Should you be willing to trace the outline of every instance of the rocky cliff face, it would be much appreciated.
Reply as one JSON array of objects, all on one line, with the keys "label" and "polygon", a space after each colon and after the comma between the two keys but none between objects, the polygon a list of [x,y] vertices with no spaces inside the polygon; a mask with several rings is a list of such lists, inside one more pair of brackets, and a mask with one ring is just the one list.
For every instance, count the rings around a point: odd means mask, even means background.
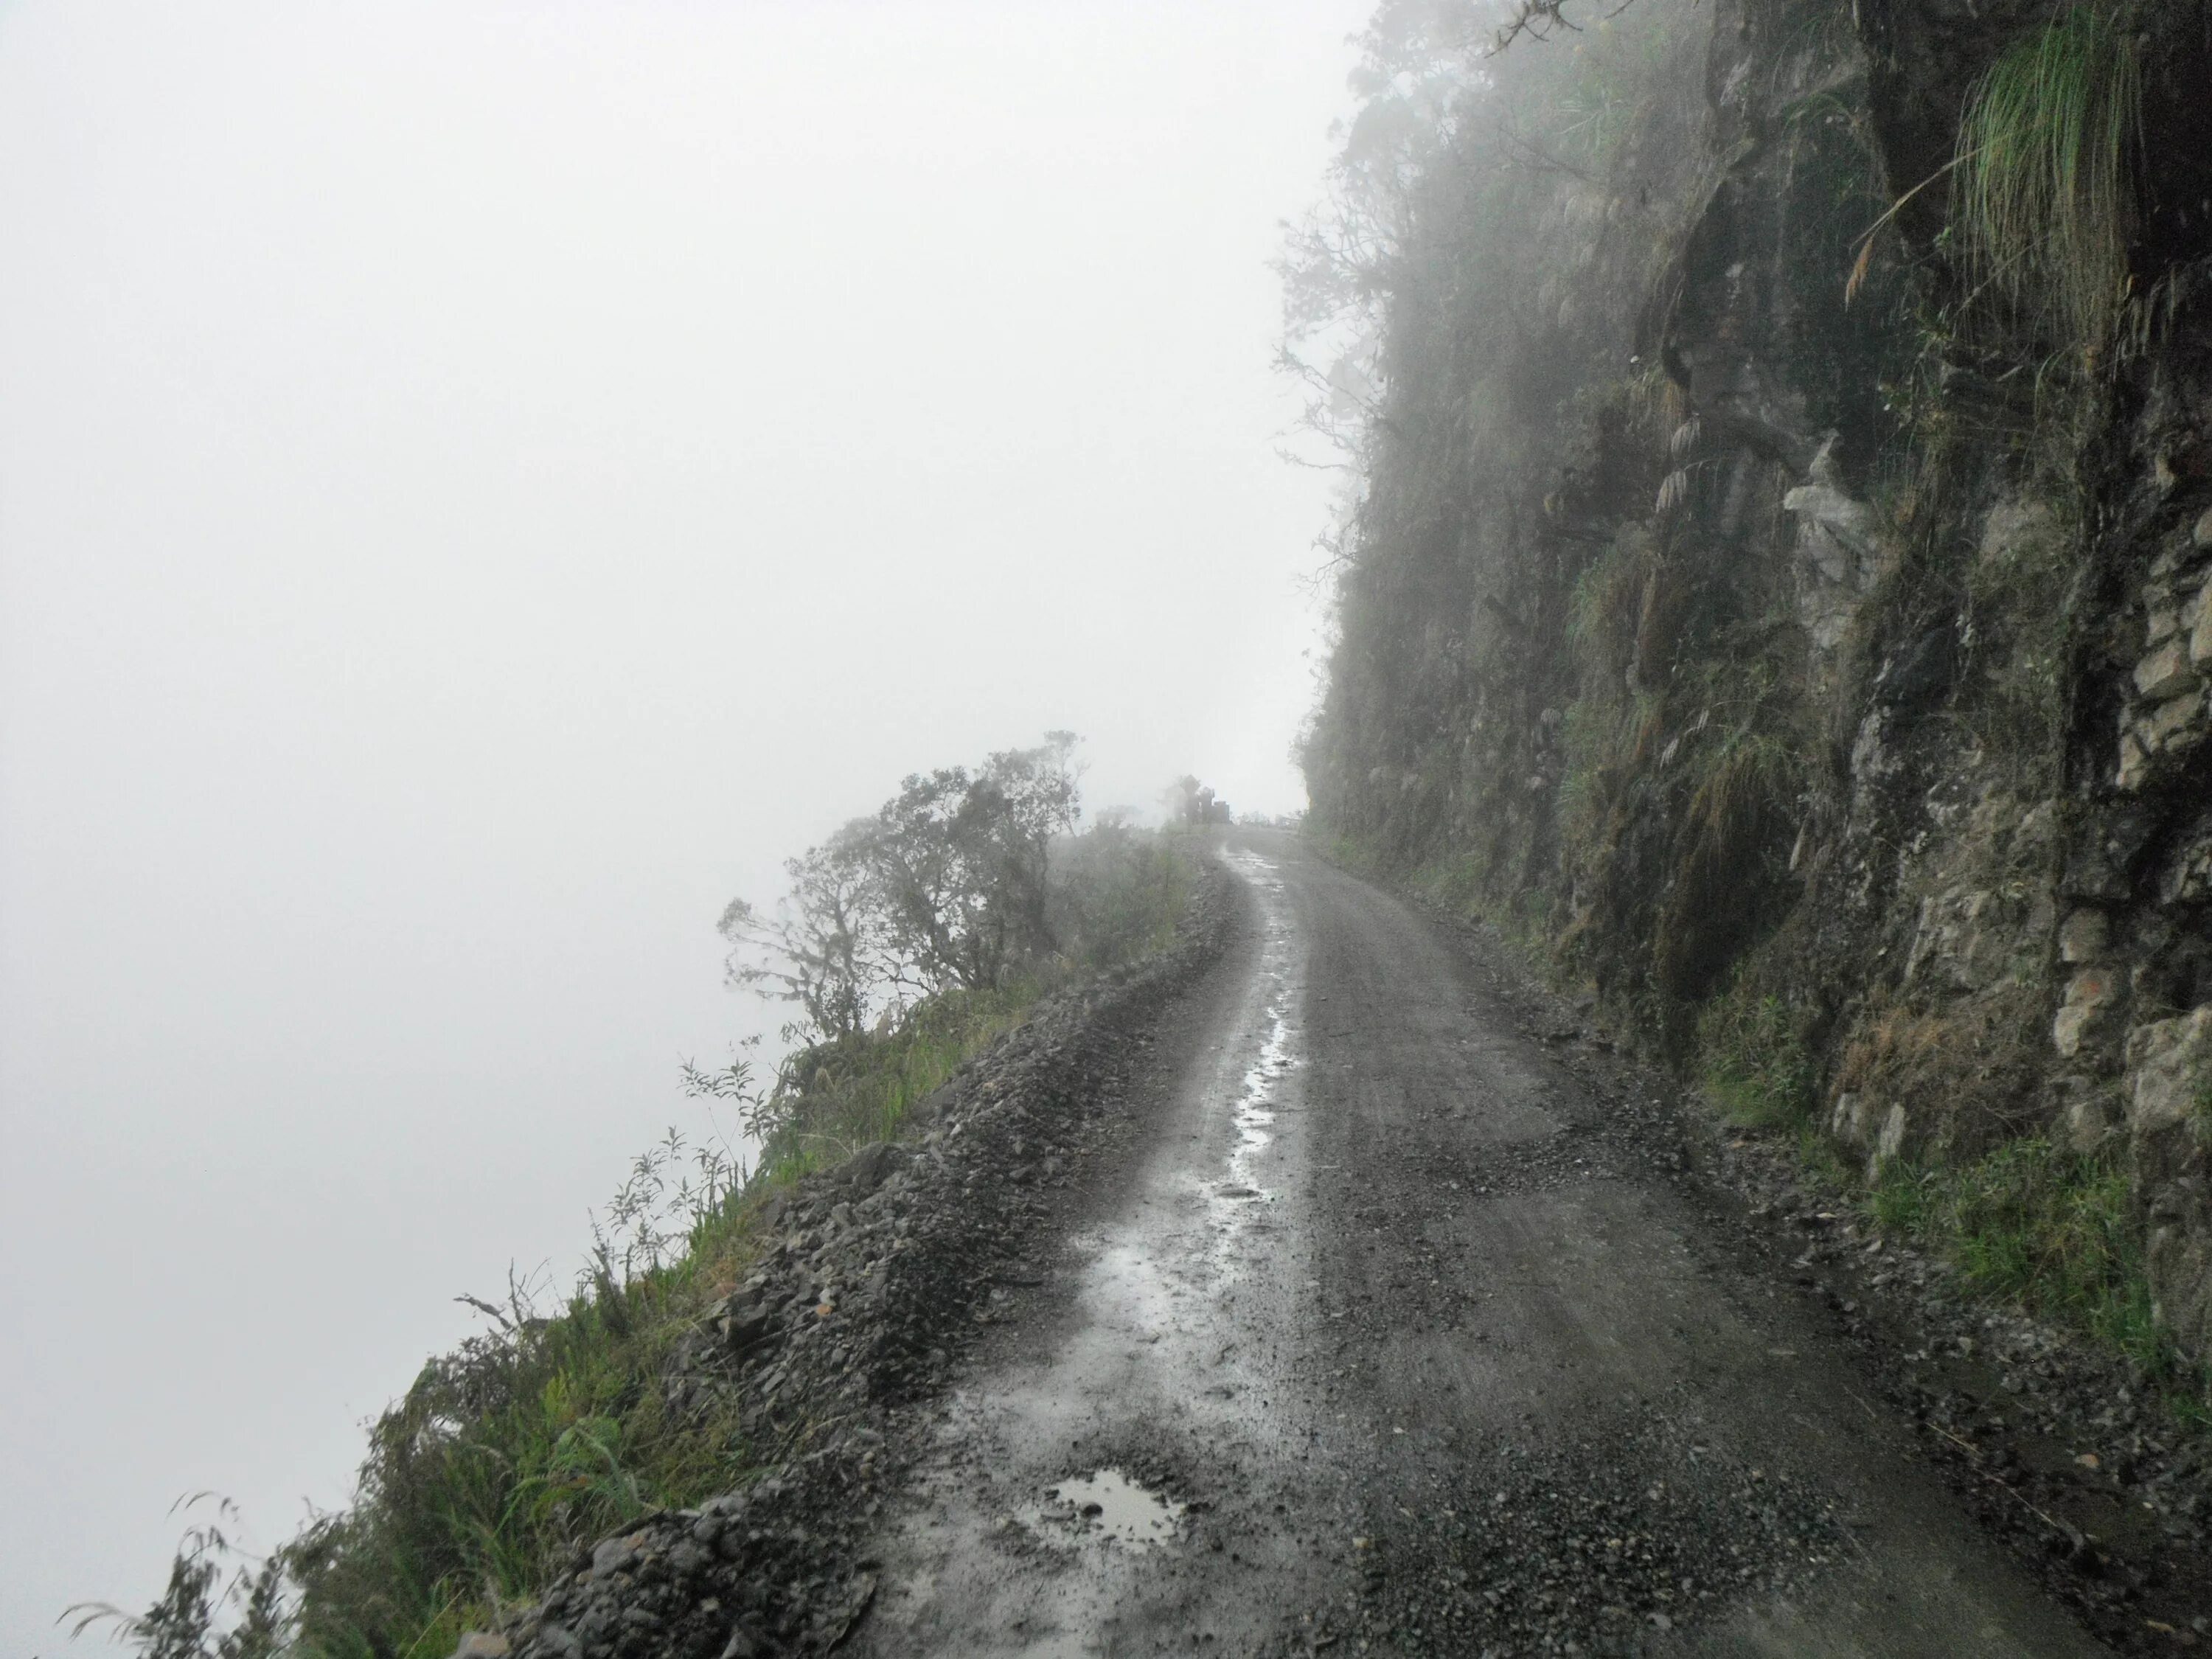
[{"label": "rocky cliff face", "polygon": [[[2199,3],[2099,7],[2141,79],[2140,138],[2125,145],[2128,330],[2108,346],[1990,303],[1960,251],[1958,131],[1984,75],[2052,27],[2080,15],[2051,5],[1963,0],[1645,0],[1627,45],[1522,41],[1513,52],[1579,52],[1519,106],[1509,78],[1500,131],[1601,83],[1621,130],[1602,151],[1568,149],[1574,129],[1514,130],[1562,172],[1525,177],[1515,202],[1492,206],[1492,232],[1437,207],[1438,179],[1526,165],[1471,121],[1431,161],[1388,274],[1387,392],[1370,437],[1341,636],[1307,758],[1319,816],[1402,869],[1437,870],[1499,914],[1518,915],[1593,977],[1657,1042],[1684,1055],[1761,1032],[1774,1086],[1801,1093],[1803,1108],[1870,1176],[1897,1161],[1957,1164],[2031,1136],[2125,1168],[2158,1317],[2184,1353],[2212,1359],[2212,15]],[[1535,287],[1533,325],[1440,297],[1433,266],[1496,269],[1495,222],[1568,225],[1523,290]],[[1528,441],[1517,448],[1479,441],[1502,409]],[[1440,460],[1429,429],[1448,409],[1462,446]]]}]

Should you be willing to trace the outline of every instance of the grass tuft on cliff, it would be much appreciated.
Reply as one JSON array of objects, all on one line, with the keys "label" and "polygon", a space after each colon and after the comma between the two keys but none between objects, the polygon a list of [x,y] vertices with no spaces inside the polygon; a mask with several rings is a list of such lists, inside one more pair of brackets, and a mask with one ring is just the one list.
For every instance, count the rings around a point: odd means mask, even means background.
[{"label": "grass tuft on cliff", "polygon": [[2132,300],[2128,258],[2136,225],[2134,160],[2142,140],[2142,75],[2136,40],[2112,4],[2081,4],[2015,46],[1990,67],[1973,90],[1960,126],[1952,222],[1968,281],[1977,294],[2069,347],[2085,369],[2109,362]]}]

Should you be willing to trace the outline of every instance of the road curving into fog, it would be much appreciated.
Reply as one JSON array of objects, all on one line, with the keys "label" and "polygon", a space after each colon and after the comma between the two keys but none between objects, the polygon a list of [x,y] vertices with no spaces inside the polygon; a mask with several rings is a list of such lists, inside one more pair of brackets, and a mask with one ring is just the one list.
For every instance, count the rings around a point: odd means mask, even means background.
[{"label": "road curving into fog", "polygon": [[1282,836],[1247,834],[1225,850],[1246,901],[1240,942],[1154,1033],[1145,1133],[1024,1282],[1012,1285],[877,1529],[875,1601],[846,1647],[872,1656],[1300,1653],[2067,1656],[2105,1651],[1959,1508],[1802,1295],[1723,1248],[1676,1170],[1679,1139],[1657,1099],[1568,1064],[1554,1032],[1531,1029],[1514,981],[1407,906]]}]

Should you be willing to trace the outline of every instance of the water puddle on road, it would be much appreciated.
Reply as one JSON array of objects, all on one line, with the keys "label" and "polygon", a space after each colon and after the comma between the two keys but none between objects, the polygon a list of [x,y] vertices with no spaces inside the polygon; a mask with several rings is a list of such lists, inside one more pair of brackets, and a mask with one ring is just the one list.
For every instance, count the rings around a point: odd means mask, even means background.
[{"label": "water puddle on road", "polygon": [[[1272,1200],[1278,1194],[1256,1179],[1256,1164],[1274,1139],[1279,1091],[1303,1062],[1297,1052],[1298,1036],[1291,1014],[1297,998],[1291,982],[1295,946],[1287,917],[1279,913],[1269,917],[1263,947],[1263,970],[1274,987],[1263,1014],[1267,1031],[1257,1054],[1244,1072],[1231,1114],[1236,1138],[1229,1152],[1227,1178],[1212,1186],[1214,1198],[1233,1202]],[[1231,853],[1230,861],[1249,882],[1271,895],[1280,895],[1283,883],[1270,861],[1249,853]]]},{"label": "water puddle on road", "polygon": [[1048,1492],[1050,1501],[1037,1515],[1038,1522],[1060,1525],[1123,1543],[1148,1547],[1173,1540],[1185,1507],[1151,1491],[1117,1468],[1105,1468],[1065,1481]]},{"label": "water puddle on road", "polygon": [[[1306,1194],[1306,945],[1295,896],[1273,860],[1233,848],[1226,857],[1255,896],[1255,949],[1203,1026],[1188,1031],[1188,1069],[1170,1085],[1158,1133],[1114,1214],[1068,1243],[1087,1260],[1065,1326],[1039,1321],[950,1397],[940,1443],[888,1548],[884,1590],[857,1650],[872,1659],[927,1653],[970,1659],[1069,1659],[1151,1650],[1147,1633],[1182,1630],[1196,1574],[1184,1573],[1204,1498],[1226,1492],[1262,1514],[1303,1480],[1315,1439],[1303,1389],[1281,1356],[1284,1332],[1309,1333],[1313,1257]],[[1239,1599],[1241,1580],[1209,1591],[1209,1617],[1234,1630],[1258,1625]],[[1273,1587],[1302,1583],[1289,1536],[1271,1534],[1263,1548]],[[1249,1551],[1239,1575],[1260,1570]]]}]

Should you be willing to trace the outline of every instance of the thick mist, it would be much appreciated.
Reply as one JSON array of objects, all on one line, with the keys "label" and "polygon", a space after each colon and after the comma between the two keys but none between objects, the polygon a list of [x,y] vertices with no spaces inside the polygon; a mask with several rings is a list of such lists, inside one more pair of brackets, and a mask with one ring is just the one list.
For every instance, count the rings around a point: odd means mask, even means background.
[{"label": "thick mist", "polygon": [[264,1543],[345,1494],[365,1419],[470,1325],[452,1297],[545,1263],[565,1279],[628,1158],[690,1109],[676,1072],[775,1018],[722,990],[715,915],[732,893],[773,897],[779,859],[891,792],[901,775],[1072,728],[1086,738],[1089,804],[1149,804],[1168,776],[1196,770],[1241,808],[1303,805],[1288,747],[1310,698],[1308,571],[1329,483],[1273,453],[1297,400],[1272,374],[1279,228],[1315,191],[1364,5],[276,5],[47,3],[0,10],[0,882],[1,1304],[0,1645],[53,1651],[65,1602],[152,1598],[179,1528],[171,1500],[210,1486],[239,1498]]}]

